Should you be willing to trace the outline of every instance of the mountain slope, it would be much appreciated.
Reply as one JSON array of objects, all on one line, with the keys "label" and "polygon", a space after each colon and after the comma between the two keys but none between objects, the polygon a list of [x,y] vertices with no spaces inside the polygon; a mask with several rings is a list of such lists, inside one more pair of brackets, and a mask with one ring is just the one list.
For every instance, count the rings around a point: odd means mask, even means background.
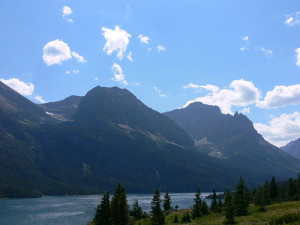
[{"label": "mountain slope", "polygon": [[237,169],[244,169],[251,173],[255,172],[260,175],[269,176],[275,175],[280,179],[290,176],[295,176],[300,170],[300,161],[295,159],[276,147],[265,141],[261,135],[255,130],[251,121],[244,115],[236,113],[234,116],[222,114],[220,110],[217,106],[211,106],[200,103],[194,103],[183,109],[178,109],[164,114],[172,119],[188,133],[200,151],[205,152],[211,156],[223,159],[223,161],[231,164]]},{"label": "mountain slope", "polygon": [[66,121],[70,119],[74,114],[76,111],[78,107],[78,105],[82,97],[81,96],[77,96],[71,95],[73,96],[68,97],[63,100],[54,102],[51,102],[43,104],[39,104],[40,107],[48,114],[54,118],[62,121]]},{"label": "mountain slope", "polygon": [[286,146],[281,147],[281,149],[283,149],[285,151],[289,154],[295,157],[300,159],[300,138],[294,141],[289,142]]}]

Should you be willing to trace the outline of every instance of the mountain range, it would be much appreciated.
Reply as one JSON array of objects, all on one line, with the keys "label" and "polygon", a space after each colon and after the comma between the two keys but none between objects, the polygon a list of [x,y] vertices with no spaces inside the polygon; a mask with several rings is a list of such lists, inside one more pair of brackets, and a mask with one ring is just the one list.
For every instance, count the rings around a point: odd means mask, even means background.
[{"label": "mountain range", "polygon": [[37,105],[0,82],[0,197],[16,197],[70,194],[90,194],[113,190],[116,185],[121,182],[128,192],[152,192],[157,188],[174,192],[193,191],[198,187],[205,191],[209,191],[214,187],[220,190],[233,187],[241,174],[250,186],[257,185],[274,175],[279,179],[285,179],[296,175],[300,170],[300,161],[265,141],[255,130],[250,120],[240,113],[233,116],[221,114],[219,108],[196,103],[185,108],[162,114],[146,106],[126,89],[97,87],[91,90],[84,96],[71,96],[61,101]]},{"label": "mountain range", "polygon": [[300,138],[294,141],[289,142],[288,144],[280,148],[282,149],[291,155],[295,157],[300,159]]}]

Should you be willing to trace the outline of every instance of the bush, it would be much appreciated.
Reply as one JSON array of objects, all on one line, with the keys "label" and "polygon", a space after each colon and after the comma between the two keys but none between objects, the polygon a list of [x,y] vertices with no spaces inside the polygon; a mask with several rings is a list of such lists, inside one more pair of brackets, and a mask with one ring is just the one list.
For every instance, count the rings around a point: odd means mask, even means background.
[{"label": "bush", "polygon": [[279,225],[291,223],[295,222],[300,221],[300,214],[298,213],[287,213],[289,214],[284,214],[284,215],[278,218],[272,218],[269,223],[271,225]]}]

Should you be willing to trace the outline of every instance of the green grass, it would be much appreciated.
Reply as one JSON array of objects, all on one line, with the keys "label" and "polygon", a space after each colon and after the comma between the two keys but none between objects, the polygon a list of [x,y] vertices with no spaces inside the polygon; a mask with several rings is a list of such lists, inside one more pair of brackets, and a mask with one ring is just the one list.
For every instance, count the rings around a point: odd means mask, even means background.
[{"label": "green grass", "polygon": [[[269,224],[270,218],[278,218],[283,215],[290,213],[300,214],[300,201],[295,202],[289,202],[274,204],[266,207],[266,212],[259,212],[259,207],[255,206],[250,206],[249,210],[249,214],[247,216],[239,217],[235,217],[237,224],[261,225]],[[213,213],[191,221],[190,223],[177,223],[179,224],[202,225],[218,225],[223,224],[225,217],[223,212],[219,213]],[[166,218],[166,225],[175,224],[173,221],[176,213],[180,221],[183,215],[187,211],[189,211],[191,215],[191,210],[181,210],[179,211],[170,213]],[[150,219],[144,219],[135,222],[135,225],[151,225]],[[293,223],[288,223],[292,225],[300,224],[300,221]]]}]

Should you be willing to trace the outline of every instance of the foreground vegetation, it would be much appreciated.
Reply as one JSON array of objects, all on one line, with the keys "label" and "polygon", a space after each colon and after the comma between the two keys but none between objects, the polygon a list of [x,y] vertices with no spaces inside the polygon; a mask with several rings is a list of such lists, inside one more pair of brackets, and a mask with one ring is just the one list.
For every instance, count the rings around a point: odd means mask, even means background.
[{"label": "foreground vegetation", "polygon": [[94,218],[90,225],[152,225],[175,224],[268,224],[272,225],[285,224],[300,224],[300,175],[297,179],[290,179],[284,184],[278,185],[274,176],[270,182],[266,181],[264,186],[250,191],[241,176],[234,192],[227,190],[221,195],[217,196],[215,188],[213,191],[211,203],[209,207],[200,197],[200,188],[196,192],[192,209],[187,209],[178,211],[178,205],[176,205],[174,210],[171,205],[172,201],[170,195],[166,192],[162,201],[160,197],[160,193],[157,189],[152,198],[150,215],[142,211],[137,201],[134,202],[132,210],[129,210],[125,189],[119,184],[111,201],[107,192],[103,197],[101,203],[97,206]]}]

